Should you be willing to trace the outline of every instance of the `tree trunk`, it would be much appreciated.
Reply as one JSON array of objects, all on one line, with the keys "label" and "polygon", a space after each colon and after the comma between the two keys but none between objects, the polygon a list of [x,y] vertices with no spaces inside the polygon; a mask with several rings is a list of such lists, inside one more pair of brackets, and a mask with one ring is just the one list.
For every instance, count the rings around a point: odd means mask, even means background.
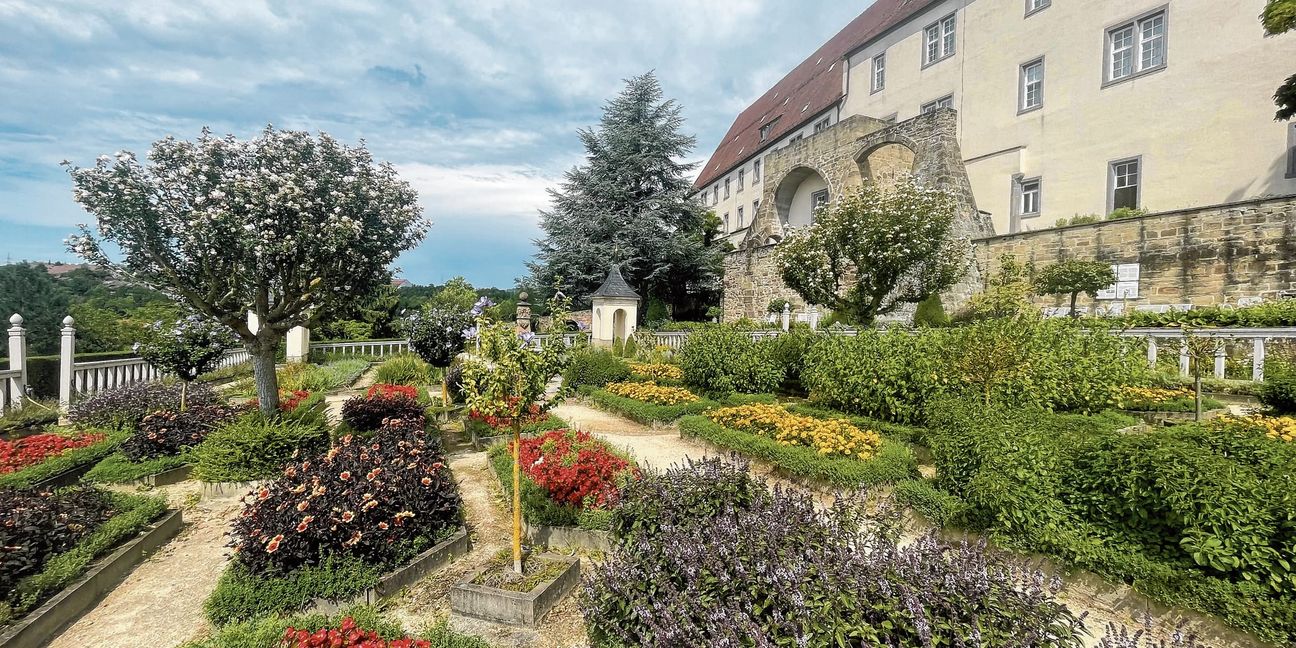
[{"label": "tree trunk", "polygon": [[268,416],[272,416],[278,413],[279,400],[277,377],[275,370],[276,358],[278,343],[278,337],[270,332],[268,328],[264,328],[257,335],[257,341],[248,349],[252,356],[256,389],[260,412]]},{"label": "tree trunk", "polygon": [[1074,292],[1071,294],[1070,307],[1070,316],[1073,318],[1079,317],[1076,308],[1078,296],[1079,292]]},{"label": "tree trunk", "polygon": [[180,397],[180,411],[182,412],[186,410],[187,402],[187,389],[189,382],[186,380],[181,380],[182,383]]},{"label": "tree trunk", "polygon": [[521,428],[520,417],[513,420],[513,546],[514,570],[519,574],[523,573],[521,544],[522,528],[521,498],[520,493],[521,486],[520,481],[520,434]]},{"label": "tree trunk", "polygon": [[1200,423],[1202,414],[1202,381],[1199,368],[1194,373],[1195,409],[1194,407],[1195,415],[1194,420]]}]

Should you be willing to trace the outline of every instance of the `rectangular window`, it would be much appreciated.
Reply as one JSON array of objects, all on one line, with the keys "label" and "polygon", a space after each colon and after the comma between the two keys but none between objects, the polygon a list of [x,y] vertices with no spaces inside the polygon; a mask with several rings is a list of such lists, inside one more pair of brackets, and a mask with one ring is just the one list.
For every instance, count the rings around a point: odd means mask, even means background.
[{"label": "rectangular window", "polygon": [[1109,211],[1127,207],[1137,209],[1139,205],[1141,178],[1141,161],[1139,157],[1110,163],[1109,180],[1111,189],[1109,199]]},{"label": "rectangular window", "polygon": [[1020,72],[1019,107],[1019,112],[1024,112],[1042,107],[1044,96],[1044,62],[1042,58],[1022,66]]},{"label": "rectangular window", "polygon": [[1041,183],[1038,177],[1030,180],[1023,180],[1020,187],[1021,197],[1019,214],[1023,216],[1034,216],[1039,214],[1041,210]]},{"label": "rectangular window", "polygon": [[726,199],[730,198],[731,193],[730,190],[730,179],[726,178],[724,181],[724,198]]},{"label": "rectangular window", "polygon": [[712,206],[718,204],[719,198],[719,188],[718,184],[713,186],[712,197]]},{"label": "rectangular window", "polygon": [[1107,59],[1105,67],[1108,82],[1118,81],[1162,68],[1166,65],[1167,54],[1166,35],[1166,13],[1163,9],[1135,20],[1110,28],[1107,32]]},{"label": "rectangular window", "polygon": [[1288,168],[1286,178],[1296,178],[1296,124],[1292,124],[1288,132]]},{"label": "rectangular window", "polygon": [[760,141],[766,141],[771,133],[772,129],[779,119],[776,116],[776,118],[764,125],[760,129]]},{"label": "rectangular window", "polygon": [[923,114],[928,114],[934,112],[938,109],[943,108],[953,108],[953,95],[948,95],[928,103],[921,106],[920,113]]},{"label": "rectangular window", "polygon": [[877,92],[883,90],[885,86],[886,60],[886,55],[884,51],[872,58],[872,79],[871,92]]},{"label": "rectangular window", "polygon": [[753,185],[759,183],[761,179],[761,161],[762,160],[758,159],[753,162],[753,177],[752,181]]},{"label": "rectangular window", "polygon": [[830,126],[830,117],[826,117],[819,121],[814,124],[814,133],[818,133],[826,129]]},{"label": "rectangular window", "polygon": [[950,15],[926,27],[924,31],[925,46],[924,51],[924,66],[932,64],[953,55],[955,51],[955,13]]},{"label": "rectangular window", "polygon": [[760,203],[759,199],[752,202],[752,208],[753,222],[756,218],[758,213]]},{"label": "rectangular window", "polygon": [[1044,9],[1049,7],[1051,4],[1051,0],[1026,0],[1026,16],[1029,16]]},{"label": "rectangular window", "polygon": [[823,189],[813,193],[811,197],[812,199],[812,208],[816,209],[827,204],[829,197],[829,193],[827,189]]},{"label": "rectangular window", "polygon": [[789,145],[794,144],[799,141],[803,139],[803,133],[798,133],[792,137],[789,141]]},{"label": "rectangular window", "polygon": [[740,206],[737,209],[737,228],[741,230],[744,226],[744,207]]},{"label": "rectangular window", "polygon": [[745,169],[739,169],[737,177],[737,191],[739,192],[743,191],[744,187],[744,183]]},{"label": "rectangular window", "polygon": [[730,217],[729,213],[725,213],[723,217],[723,222],[724,232],[727,233],[731,231],[730,226]]}]

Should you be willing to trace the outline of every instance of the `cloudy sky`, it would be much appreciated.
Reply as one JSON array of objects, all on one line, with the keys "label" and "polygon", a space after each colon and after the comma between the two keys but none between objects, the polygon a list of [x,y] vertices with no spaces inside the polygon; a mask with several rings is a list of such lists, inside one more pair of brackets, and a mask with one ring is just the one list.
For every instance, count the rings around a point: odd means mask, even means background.
[{"label": "cloudy sky", "polygon": [[9,260],[70,260],[61,240],[88,217],[71,199],[70,182],[58,163],[65,160],[88,167],[98,155],[127,149],[143,154],[151,142],[168,134],[192,139],[203,126],[249,138],[265,125],[328,132],[348,142],[364,139],[377,157],[392,162],[416,187],[433,226],[424,245],[401,258],[402,275],[417,283],[439,282],[458,274],[479,285],[511,286],[531,255],[547,188],[582,157],[575,130],[597,122],[601,106],[629,76],[655,69],[668,95],[683,103],[688,129],[700,139],[695,159],[706,159],[737,112],[870,4],[872,0],[650,0],[638,2],[576,1],[427,0],[410,2],[203,0],[104,2],[100,0],[0,0],[0,232],[0,257]]}]

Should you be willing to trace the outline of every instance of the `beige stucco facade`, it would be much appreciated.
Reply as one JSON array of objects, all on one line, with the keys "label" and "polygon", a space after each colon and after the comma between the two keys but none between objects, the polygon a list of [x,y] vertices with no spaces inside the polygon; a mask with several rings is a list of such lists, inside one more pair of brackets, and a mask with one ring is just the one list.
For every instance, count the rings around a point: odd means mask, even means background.
[{"label": "beige stucco facade", "polygon": [[[957,111],[960,146],[979,209],[990,213],[996,233],[1052,228],[1056,220],[1079,214],[1107,214],[1111,205],[1110,161],[1136,158],[1140,163],[1139,206],[1150,211],[1165,211],[1271,195],[1296,194],[1296,173],[1291,169],[1296,125],[1274,121],[1271,95],[1296,63],[1296,33],[1265,39],[1258,18],[1265,0],[1057,0],[1027,16],[1026,0],[950,0],[937,4],[849,55],[841,114],[905,120],[918,114],[923,104],[951,94]],[[1107,82],[1108,33],[1112,27],[1164,10],[1165,64],[1125,80]],[[924,28],[951,14],[955,16],[954,54],[924,66]],[[1043,103],[1037,110],[1021,111],[1021,67],[1040,58],[1044,63]],[[1021,210],[1013,179],[1040,179],[1040,215],[1014,218],[1014,206]],[[873,58],[886,51],[885,86],[875,93],[872,88]]]}]

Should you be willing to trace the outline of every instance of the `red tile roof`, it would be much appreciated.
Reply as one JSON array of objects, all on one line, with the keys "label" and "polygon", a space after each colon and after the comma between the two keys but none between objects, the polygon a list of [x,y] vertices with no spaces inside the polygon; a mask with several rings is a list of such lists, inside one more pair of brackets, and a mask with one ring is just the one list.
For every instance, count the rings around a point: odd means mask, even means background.
[{"label": "red tile roof", "polygon": [[[872,5],[778,82],[738,116],[700,173],[694,187],[703,188],[788,133],[800,127],[843,97],[842,57],[929,6],[938,0],[876,0]],[[779,117],[764,142],[760,141],[760,127]]]}]

